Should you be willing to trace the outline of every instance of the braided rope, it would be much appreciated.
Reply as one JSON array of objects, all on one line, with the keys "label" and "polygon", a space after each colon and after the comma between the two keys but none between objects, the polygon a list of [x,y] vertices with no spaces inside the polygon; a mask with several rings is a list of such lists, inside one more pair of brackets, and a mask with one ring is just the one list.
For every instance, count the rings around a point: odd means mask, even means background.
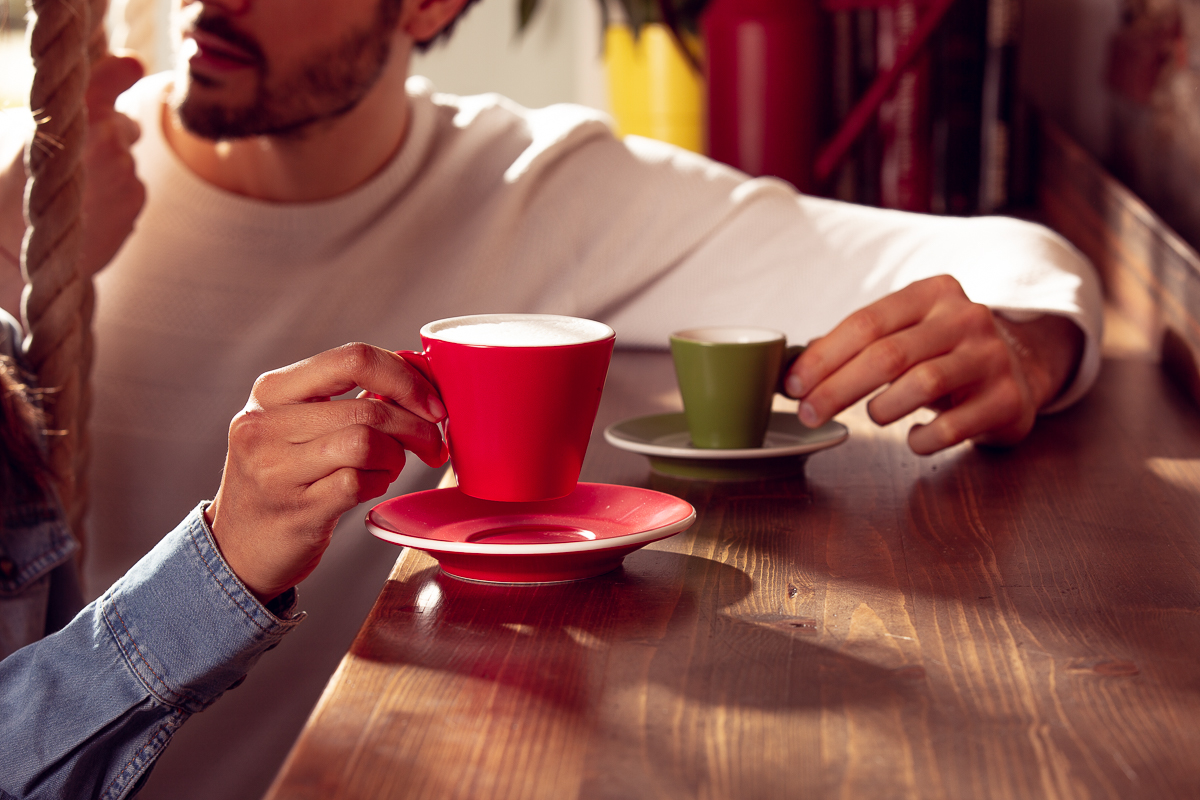
[{"label": "braided rope", "polygon": [[51,428],[59,433],[50,438],[49,459],[71,528],[82,542],[87,499],[86,468],[89,451],[87,424],[90,408],[89,377],[92,359],[91,321],[94,308],[94,291],[90,277],[81,275],[78,266],[82,245],[83,153],[87,128],[87,113],[84,99],[91,61],[107,52],[102,23],[106,0],[31,0],[30,6],[35,16],[29,42],[36,72],[29,99],[38,128],[25,156],[29,177],[25,200],[27,228],[22,250],[22,269],[27,284],[21,305],[28,335],[24,344],[27,357],[45,391]]}]

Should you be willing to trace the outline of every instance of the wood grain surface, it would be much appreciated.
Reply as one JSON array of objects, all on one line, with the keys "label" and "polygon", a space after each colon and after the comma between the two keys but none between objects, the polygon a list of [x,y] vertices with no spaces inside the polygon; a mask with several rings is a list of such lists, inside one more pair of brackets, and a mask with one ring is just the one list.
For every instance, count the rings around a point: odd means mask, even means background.
[{"label": "wood grain surface", "polygon": [[692,482],[652,475],[644,458],[610,448],[599,436],[606,424],[632,415],[679,407],[668,356],[620,352],[614,361],[583,478],[658,489],[688,499],[700,513],[693,529],[630,555],[621,571],[566,585],[522,588],[477,585],[448,578],[424,554],[406,550],[269,793],[269,798],[1193,798],[1200,787],[1200,415],[1148,357],[1109,358],[1096,389],[1074,408],[1043,421],[1016,450],[987,450],[964,444],[936,457],[915,457],[903,443],[909,420],[879,430],[858,406],[841,417],[853,432],[845,445],[811,456],[802,478],[744,483]]}]

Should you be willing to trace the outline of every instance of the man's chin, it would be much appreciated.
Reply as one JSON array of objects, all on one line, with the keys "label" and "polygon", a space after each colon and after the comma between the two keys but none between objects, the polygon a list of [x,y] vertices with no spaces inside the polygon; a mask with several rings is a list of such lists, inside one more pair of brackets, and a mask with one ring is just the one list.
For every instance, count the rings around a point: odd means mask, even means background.
[{"label": "man's chin", "polygon": [[171,105],[182,126],[188,133],[205,139],[216,140],[236,139],[254,135],[255,119],[258,115],[252,103],[240,106],[230,104],[227,100],[205,96],[218,94],[208,79],[198,76],[191,76],[185,89],[171,98]]},{"label": "man's chin", "polygon": [[186,101],[175,110],[184,130],[195,136],[214,141],[243,138],[254,134],[247,132],[245,122],[227,109],[222,107]]}]

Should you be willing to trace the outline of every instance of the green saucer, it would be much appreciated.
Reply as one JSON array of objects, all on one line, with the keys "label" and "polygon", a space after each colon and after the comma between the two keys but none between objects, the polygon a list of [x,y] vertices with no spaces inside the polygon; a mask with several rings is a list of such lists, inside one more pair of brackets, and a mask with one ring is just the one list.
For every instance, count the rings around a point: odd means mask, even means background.
[{"label": "green saucer", "polygon": [[747,480],[782,477],[801,473],[808,454],[840,444],[850,435],[848,429],[840,423],[831,421],[816,429],[808,429],[791,413],[772,413],[769,427],[762,447],[730,450],[696,448],[692,446],[684,414],[679,412],[645,416],[622,421],[609,426],[604,432],[605,440],[617,448],[646,455],[653,471],[677,477],[706,480]]}]

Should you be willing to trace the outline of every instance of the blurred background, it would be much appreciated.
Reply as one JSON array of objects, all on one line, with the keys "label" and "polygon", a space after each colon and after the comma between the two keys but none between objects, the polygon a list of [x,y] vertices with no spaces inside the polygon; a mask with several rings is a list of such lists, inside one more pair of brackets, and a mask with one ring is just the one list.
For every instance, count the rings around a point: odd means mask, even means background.
[{"label": "blurred background", "polygon": [[[711,155],[753,174],[775,174],[808,191],[858,202],[939,213],[971,214],[1016,208],[1031,199],[1038,115],[1057,123],[1145,200],[1195,247],[1200,241],[1200,76],[1200,0],[667,0],[481,0],[460,22],[451,39],[416,57],[413,72],[429,77],[440,90],[462,94],[496,91],[532,108],[558,102],[582,103],[615,114],[618,131],[660,137]],[[107,27],[114,45],[134,47],[155,71],[171,64],[170,18],[175,0],[112,0]],[[24,0],[0,0],[0,108],[23,108],[32,74],[24,38]],[[879,102],[861,109],[858,132],[843,129],[877,78],[888,72],[930,14],[940,21]]]}]

